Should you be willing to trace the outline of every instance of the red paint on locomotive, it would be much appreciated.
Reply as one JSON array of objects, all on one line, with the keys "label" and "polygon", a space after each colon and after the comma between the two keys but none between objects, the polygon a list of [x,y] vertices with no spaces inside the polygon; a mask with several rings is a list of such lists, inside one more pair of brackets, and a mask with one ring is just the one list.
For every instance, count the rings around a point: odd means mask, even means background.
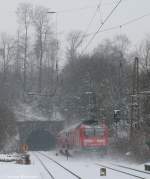
[{"label": "red paint on locomotive", "polygon": [[103,148],[107,148],[109,143],[108,138],[108,129],[106,125],[104,123],[100,125],[90,124],[86,124],[86,122],[82,122],[78,124],[77,124],[66,129],[62,131],[58,134],[57,141],[58,146],[63,149],[63,148],[72,149],[92,149],[99,150]]}]

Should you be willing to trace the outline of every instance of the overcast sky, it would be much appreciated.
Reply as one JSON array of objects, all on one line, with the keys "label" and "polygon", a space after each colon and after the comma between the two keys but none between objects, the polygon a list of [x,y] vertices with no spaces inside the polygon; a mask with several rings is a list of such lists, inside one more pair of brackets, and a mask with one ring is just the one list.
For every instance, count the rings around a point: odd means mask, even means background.
[{"label": "overcast sky", "polygon": [[[113,7],[115,2],[119,0],[29,0],[0,0],[0,32],[6,32],[14,35],[17,28],[16,12],[16,9],[19,3],[24,2],[29,2],[35,5],[42,5],[48,8],[53,11],[58,11],[57,15],[58,23],[58,31],[61,32],[60,37],[62,39],[64,39],[69,31],[76,30],[80,30],[85,31],[92,17],[96,10],[96,8],[99,2],[102,1],[101,11],[98,13],[90,27],[88,32],[95,32],[100,25],[101,19],[105,18]],[[106,29],[113,26],[122,24],[128,21],[143,15],[150,13],[150,0],[123,0],[119,7],[116,10],[112,16],[102,29]],[[91,44],[89,48],[93,47],[100,42],[103,38],[111,38],[115,35],[120,34],[126,34],[133,43],[134,44],[138,44],[141,40],[145,38],[146,34],[150,34],[150,15],[138,21],[120,29],[119,28],[115,30],[101,33],[99,33]],[[51,14],[50,14],[50,16],[56,16]],[[52,18],[55,20],[55,17]],[[64,12],[60,12],[64,10]]]}]

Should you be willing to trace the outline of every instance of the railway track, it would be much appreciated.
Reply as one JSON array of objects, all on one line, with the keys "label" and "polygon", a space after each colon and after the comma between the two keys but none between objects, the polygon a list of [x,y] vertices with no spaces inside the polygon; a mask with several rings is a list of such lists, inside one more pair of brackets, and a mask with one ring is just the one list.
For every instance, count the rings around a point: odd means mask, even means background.
[{"label": "railway track", "polygon": [[[47,172],[51,179],[54,179],[61,178],[57,176],[58,172],[59,174],[64,176],[64,174],[67,175],[66,179],[69,178],[67,179],[75,178],[80,179],[84,179],[81,177],[76,173],[67,168],[53,158],[42,152],[35,152],[32,154],[34,154],[40,163]],[[106,164],[102,163],[96,163],[96,165],[116,172],[128,176],[127,178],[132,178],[132,179],[136,178],[141,179],[149,179],[150,177],[150,172],[143,171],[138,169],[122,165],[113,163]],[[50,163],[51,161],[51,165]],[[55,170],[57,171],[54,171]]]},{"label": "railway track", "polygon": [[42,160],[40,159],[38,155],[34,153],[33,155],[35,156],[43,167],[51,178],[51,179],[55,179],[55,178],[51,172],[49,170]]},{"label": "railway track", "polygon": [[148,174],[150,177],[150,172],[148,172],[140,170],[126,166],[122,165],[120,165],[112,163],[112,165],[118,167],[131,170],[134,171],[141,173]]},{"label": "railway track", "polygon": [[[50,179],[56,179],[52,173],[51,171],[50,173],[49,167],[45,165],[45,164],[42,160],[41,157],[43,157],[44,157],[48,160],[54,163],[66,172],[73,176],[73,177],[78,179],[82,179],[82,177],[81,177],[75,173],[59,163],[59,162],[56,161],[52,158],[41,152],[35,152],[37,153],[33,153],[38,160],[46,171],[47,171],[48,175],[52,178]],[[41,156],[40,158],[39,156],[40,156]]]},{"label": "railway track", "polygon": [[[111,166],[99,163],[96,163],[96,165],[102,167],[118,172],[126,175],[131,176],[135,178],[144,179],[149,179],[150,177],[150,173],[148,172],[147,172],[140,170],[125,166],[121,165],[113,164],[111,164]],[[145,174],[145,176],[141,176],[138,174]],[[121,169],[125,169],[126,170],[121,170]]]}]

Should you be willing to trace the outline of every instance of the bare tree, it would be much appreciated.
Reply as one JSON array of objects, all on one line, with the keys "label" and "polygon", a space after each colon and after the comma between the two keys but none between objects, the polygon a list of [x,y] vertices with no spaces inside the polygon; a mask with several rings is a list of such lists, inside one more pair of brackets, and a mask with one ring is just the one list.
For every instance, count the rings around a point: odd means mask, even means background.
[{"label": "bare tree", "polygon": [[35,28],[36,34],[36,41],[35,48],[36,56],[38,60],[39,66],[39,74],[38,85],[39,91],[41,94],[42,88],[42,74],[43,60],[45,49],[45,45],[47,37],[47,35],[50,29],[48,15],[47,16],[48,9],[40,6],[36,6],[34,10],[33,20],[33,24]]},{"label": "bare tree", "polygon": [[32,5],[28,3],[21,3],[18,8],[17,11],[18,20],[21,25],[23,28],[23,42],[24,56],[23,60],[24,76],[23,74],[24,78],[23,88],[25,92],[26,90],[26,85],[27,77],[26,79],[27,73],[26,75],[27,71],[27,63],[28,53],[28,49],[29,33],[29,28],[31,24],[32,20],[32,11],[33,13]]},{"label": "bare tree", "polygon": [[122,55],[125,55],[127,52],[129,48],[130,42],[127,36],[125,35],[118,35],[114,37],[113,42],[114,46],[118,49],[117,50],[123,53]]},{"label": "bare tree", "polygon": [[2,33],[1,36],[1,48],[2,64],[3,79],[2,81],[3,85],[5,85],[7,76],[8,74],[8,69],[10,65],[10,63],[12,60],[12,53],[14,46],[14,42],[12,38],[8,35],[6,33]]},{"label": "bare tree", "polygon": [[80,49],[82,42],[83,44],[84,37],[83,39],[83,35],[81,31],[73,31],[75,32],[71,32],[68,36],[67,41],[68,39],[68,44],[67,53],[68,59],[73,60],[75,60],[77,58],[79,47]]},{"label": "bare tree", "polygon": [[138,50],[138,55],[141,59],[140,58],[140,63],[144,71],[148,73],[150,70],[150,37],[147,36],[147,37],[141,44]]},{"label": "bare tree", "polygon": [[20,37],[20,33],[18,29],[17,34],[17,36],[15,41],[14,44],[15,48],[14,49],[14,65],[15,67],[14,68],[16,76],[19,80],[20,76],[21,70],[21,47],[20,40],[21,42]]},{"label": "bare tree", "polygon": [[15,136],[17,132],[16,127],[16,120],[14,114],[5,104],[1,103],[0,104],[0,150],[4,150],[5,144],[6,146],[6,141],[9,141],[10,137]]}]

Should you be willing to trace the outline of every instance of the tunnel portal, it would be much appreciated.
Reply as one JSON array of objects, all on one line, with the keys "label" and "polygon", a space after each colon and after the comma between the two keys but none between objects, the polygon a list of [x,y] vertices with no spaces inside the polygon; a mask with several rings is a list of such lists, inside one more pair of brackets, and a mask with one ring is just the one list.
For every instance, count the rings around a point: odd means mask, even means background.
[{"label": "tunnel portal", "polygon": [[32,132],[27,139],[26,143],[29,147],[29,150],[34,151],[47,151],[53,149],[55,146],[56,140],[55,138],[50,132],[42,130],[35,130],[37,131],[32,131]]}]

